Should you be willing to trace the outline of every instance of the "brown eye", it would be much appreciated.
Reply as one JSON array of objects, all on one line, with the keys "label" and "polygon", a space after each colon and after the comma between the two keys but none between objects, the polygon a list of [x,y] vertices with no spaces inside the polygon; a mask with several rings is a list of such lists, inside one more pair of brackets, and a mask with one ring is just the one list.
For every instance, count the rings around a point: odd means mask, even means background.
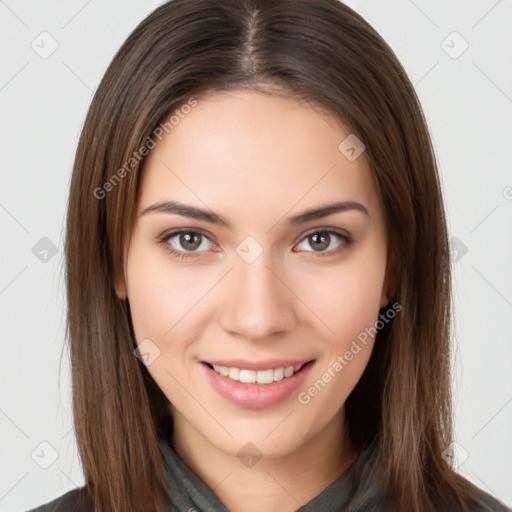
[{"label": "brown eye", "polygon": [[329,246],[331,239],[330,235],[328,233],[320,232],[321,233],[316,233],[312,235],[308,236],[308,240],[311,247],[316,251],[323,251]]},{"label": "brown eye", "polygon": [[317,231],[309,234],[297,245],[295,251],[315,252],[327,255],[335,254],[344,248],[349,246],[352,241],[349,237],[334,231],[324,230],[322,231]]},{"label": "brown eye", "polygon": [[180,245],[186,250],[192,251],[197,249],[201,244],[202,239],[202,235],[195,233],[181,233],[179,240]]},{"label": "brown eye", "polygon": [[214,244],[210,241],[208,237],[199,232],[193,231],[178,231],[165,236],[162,241],[168,244],[174,251],[182,253],[193,252],[203,252],[211,249]]}]

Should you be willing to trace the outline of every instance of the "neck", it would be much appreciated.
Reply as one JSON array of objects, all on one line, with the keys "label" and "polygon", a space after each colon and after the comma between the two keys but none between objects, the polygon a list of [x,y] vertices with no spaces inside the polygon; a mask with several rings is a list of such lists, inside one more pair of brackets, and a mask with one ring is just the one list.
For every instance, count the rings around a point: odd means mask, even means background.
[{"label": "neck", "polygon": [[356,459],[358,454],[352,448],[344,429],[344,407],[335,417],[321,430],[301,444],[292,452],[278,458],[261,458],[253,465],[245,466],[237,456],[220,450],[212,444],[194,428],[174,409],[174,447],[178,455],[213,492],[228,509],[243,512],[259,512],[267,510],[295,511],[319,494],[347,470]]}]

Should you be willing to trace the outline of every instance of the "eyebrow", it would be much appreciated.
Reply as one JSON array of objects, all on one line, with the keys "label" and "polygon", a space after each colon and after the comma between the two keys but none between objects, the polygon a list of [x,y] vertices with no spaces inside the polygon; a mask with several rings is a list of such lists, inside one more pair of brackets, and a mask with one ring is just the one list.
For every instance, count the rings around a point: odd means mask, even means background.
[{"label": "eyebrow", "polygon": [[[140,217],[152,212],[175,214],[182,216],[204,221],[231,229],[232,226],[230,222],[213,212],[208,210],[183,204],[176,201],[164,201],[152,205],[146,208],[140,213]],[[353,201],[343,201],[308,210],[289,218],[288,221],[289,225],[296,226],[310,221],[315,220],[337,213],[354,210],[362,213],[369,218],[371,218],[369,213],[366,207],[360,203]]]},{"label": "eyebrow", "polygon": [[224,226],[230,229],[231,228],[231,224],[220,216],[211,211],[187,205],[174,201],[164,201],[152,205],[146,208],[141,212],[140,217],[152,212],[157,212],[171,214],[176,214],[182,216],[205,221],[214,224]]},{"label": "eyebrow", "polygon": [[290,225],[295,226],[309,221],[318,219],[337,213],[354,210],[362,213],[369,218],[371,218],[367,208],[360,203],[353,201],[344,201],[309,210],[292,217],[288,220]]}]

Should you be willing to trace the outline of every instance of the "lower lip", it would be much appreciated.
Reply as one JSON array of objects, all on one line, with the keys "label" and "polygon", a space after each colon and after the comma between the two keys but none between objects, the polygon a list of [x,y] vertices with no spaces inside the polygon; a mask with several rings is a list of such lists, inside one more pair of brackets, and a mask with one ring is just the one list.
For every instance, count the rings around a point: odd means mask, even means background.
[{"label": "lower lip", "polygon": [[301,385],[312,366],[314,361],[311,361],[303,366],[299,371],[288,377],[270,384],[242,383],[229,378],[216,372],[204,363],[202,364],[211,383],[214,388],[221,396],[237,406],[245,408],[254,409],[266,408],[276,405],[290,395]]}]

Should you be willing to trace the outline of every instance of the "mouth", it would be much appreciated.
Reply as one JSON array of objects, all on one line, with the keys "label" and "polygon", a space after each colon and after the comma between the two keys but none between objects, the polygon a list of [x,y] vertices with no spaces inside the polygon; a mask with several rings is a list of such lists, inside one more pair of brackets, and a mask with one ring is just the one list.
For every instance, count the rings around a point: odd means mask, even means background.
[{"label": "mouth", "polygon": [[274,383],[290,377],[297,373],[307,364],[313,362],[313,360],[303,363],[299,363],[292,365],[256,370],[245,368],[241,368],[237,366],[226,366],[215,364],[205,363],[208,367],[217,373],[234,381],[250,384],[256,383],[264,385]]},{"label": "mouth", "polygon": [[239,360],[221,361],[202,361],[201,367],[205,370],[207,380],[215,391],[222,397],[238,407],[250,409],[261,409],[271,407],[292,396],[303,382],[317,360],[290,361],[270,361],[252,362]]}]

